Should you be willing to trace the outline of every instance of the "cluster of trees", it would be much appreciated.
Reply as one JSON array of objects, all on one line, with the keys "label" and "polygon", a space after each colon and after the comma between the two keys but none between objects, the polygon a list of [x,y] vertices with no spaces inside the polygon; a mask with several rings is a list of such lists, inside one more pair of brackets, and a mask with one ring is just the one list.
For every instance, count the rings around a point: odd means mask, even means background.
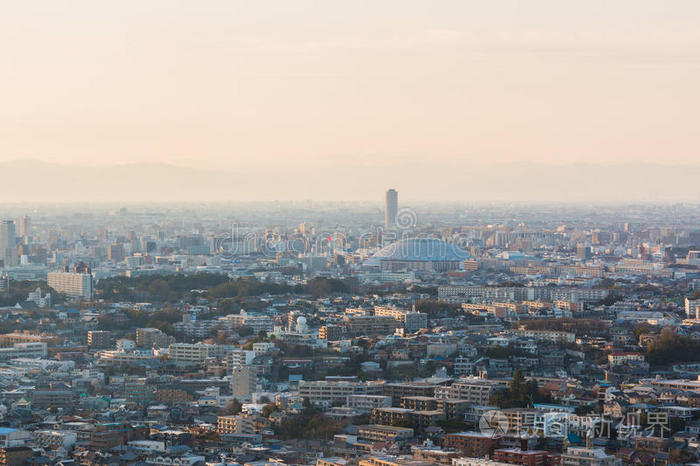
[{"label": "cluster of trees", "polygon": [[678,334],[670,328],[664,328],[656,340],[648,343],[646,354],[646,358],[648,363],[653,366],[676,363],[677,362],[691,362],[700,360],[700,341],[691,338],[687,336]]},{"label": "cluster of trees", "polygon": [[100,280],[95,286],[96,296],[113,301],[125,301],[174,302],[188,296],[191,290],[207,290],[230,281],[227,275],[207,273],[198,273],[190,275],[181,274],[138,276],[140,277],[112,277]]},{"label": "cluster of trees", "polygon": [[529,320],[524,324],[526,329],[531,330],[549,330],[573,332],[579,334],[598,334],[605,331],[607,327],[604,321],[592,319],[576,319],[564,318],[562,319],[537,319]]},{"label": "cluster of trees", "polygon": [[252,296],[258,296],[266,294],[282,294],[297,291],[298,287],[290,286],[286,284],[281,284],[262,282],[256,279],[246,279],[239,279],[222,283],[210,289],[207,295],[211,298],[240,298]]},{"label": "cluster of trees", "polygon": [[48,287],[47,281],[29,281],[25,280],[21,281],[17,281],[11,280],[9,290],[7,290],[0,292],[0,307],[8,306],[12,306],[18,303],[26,300],[29,292],[33,292],[37,287],[41,288],[44,293],[50,292],[52,296],[52,302],[55,304],[63,302],[65,297],[63,295]]},{"label": "cluster of trees", "polygon": [[355,278],[342,279],[338,279],[321,277],[317,277],[307,284],[307,291],[314,299],[334,294],[351,293],[357,293],[360,291],[359,282]]},{"label": "cluster of trees", "polygon": [[490,404],[503,408],[522,408],[530,406],[533,403],[543,403],[552,402],[551,397],[539,391],[536,380],[527,381],[520,371],[516,371],[507,389],[503,391],[498,392],[491,397]]},{"label": "cluster of trees", "polygon": [[275,430],[277,435],[283,440],[294,439],[319,440],[329,440],[342,429],[342,424],[321,413],[309,403],[308,399],[304,399],[304,407],[301,413],[285,418]]},{"label": "cluster of trees", "polygon": [[438,286],[424,286],[414,285],[408,290],[412,293],[421,294],[426,294],[432,297],[438,297]]},{"label": "cluster of trees", "polygon": [[495,359],[506,359],[513,356],[516,357],[527,357],[531,355],[523,349],[517,348],[511,344],[507,347],[497,346],[492,346],[484,347],[480,349],[484,356]]},{"label": "cluster of trees", "polygon": [[595,304],[598,305],[610,306],[621,300],[622,300],[622,296],[614,292],[609,294],[604,298],[596,302]]},{"label": "cluster of trees", "polygon": [[[182,274],[164,275],[154,275],[139,277],[113,277],[101,280],[96,285],[96,296],[111,301],[126,301],[171,302],[193,299],[201,295],[211,299],[219,299],[231,310],[240,309],[240,298],[283,293],[309,294],[314,298],[344,293],[356,293],[360,291],[359,283],[355,278],[339,279],[318,277],[307,284],[292,286],[285,283],[280,284],[260,281],[254,278],[242,278],[231,281],[225,274],[200,273],[189,275]],[[192,291],[197,289],[199,293]]]},{"label": "cluster of trees", "polygon": [[167,308],[153,312],[149,312],[132,309],[126,311],[124,319],[118,319],[113,316],[108,314],[99,316],[98,321],[98,326],[100,330],[128,330],[134,328],[143,328],[148,327],[157,328],[169,334],[173,335],[173,324],[182,320],[182,314],[175,309]]},{"label": "cluster of trees", "polygon": [[453,317],[458,314],[462,314],[459,306],[434,299],[423,299],[416,301],[415,306],[417,311],[427,314],[429,318]]},{"label": "cluster of trees", "polygon": [[514,281],[501,281],[495,286],[498,287],[524,287],[525,285],[526,284],[520,282]]},{"label": "cluster of trees", "polygon": [[233,400],[225,407],[221,411],[221,415],[236,415],[242,412],[242,404],[237,398],[233,398]]}]

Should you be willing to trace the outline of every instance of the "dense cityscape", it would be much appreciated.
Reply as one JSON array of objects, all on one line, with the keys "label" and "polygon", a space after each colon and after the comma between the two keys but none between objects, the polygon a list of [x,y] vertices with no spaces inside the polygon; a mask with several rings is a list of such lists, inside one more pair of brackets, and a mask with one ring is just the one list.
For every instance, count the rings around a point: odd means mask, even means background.
[{"label": "dense cityscape", "polygon": [[246,205],[4,206],[0,231],[0,464],[270,465],[295,464],[376,466],[446,464],[455,466],[677,464],[698,462],[700,421],[700,209],[695,205],[403,205],[396,190],[389,189],[380,203],[277,202]]},{"label": "dense cityscape", "polygon": [[700,28],[700,0],[616,0],[261,0],[32,0],[0,3],[0,466],[700,466]]}]

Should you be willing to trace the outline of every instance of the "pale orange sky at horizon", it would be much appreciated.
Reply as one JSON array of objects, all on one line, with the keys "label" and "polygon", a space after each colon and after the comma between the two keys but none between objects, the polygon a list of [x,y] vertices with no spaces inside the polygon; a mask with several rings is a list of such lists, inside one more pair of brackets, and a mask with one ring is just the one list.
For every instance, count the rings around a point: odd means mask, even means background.
[{"label": "pale orange sky at horizon", "polygon": [[7,2],[0,17],[0,160],[33,159],[72,164],[101,165],[140,161],[202,167],[252,170],[311,165],[321,170],[395,167],[403,162],[440,161],[458,167],[475,163],[520,161],[557,162],[700,164],[697,124],[700,118],[700,1],[572,1],[555,0],[497,1],[255,1],[210,0],[205,2],[163,0],[108,2],[52,0],[32,2]]}]

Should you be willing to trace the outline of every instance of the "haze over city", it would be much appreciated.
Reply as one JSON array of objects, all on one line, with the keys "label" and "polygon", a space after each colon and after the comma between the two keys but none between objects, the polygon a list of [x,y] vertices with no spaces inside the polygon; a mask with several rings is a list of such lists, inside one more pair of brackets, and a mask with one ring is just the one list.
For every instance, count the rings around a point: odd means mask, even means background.
[{"label": "haze over city", "polygon": [[[332,199],[365,200],[377,198],[388,184],[398,186],[409,199],[432,201],[505,200],[540,201],[557,192],[560,201],[697,200],[697,193],[687,180],[676,182],[673,177],[697,172],[700,156],[696,123],[700,117],[700,30],[700,5],[693,1],[564,2],[551,0],[474,2],[374,1],[179,2],[154,0],[107,3],[86,1],[14,2],[4,6],[0,21],[0,69],[4,84],[0,90],[0,168],[14,179],[38,161],[66,165],[66,171],[129,164],[149,165],[116,169],[120,177],[134,176],[134,198],[158,198],[173,166],[217,173],[193,175],[194,179],[230,175],[227,190],[196,182],[176,193],[176,200]],[[576,187],[590,183],[589,172],[609,173],[592,186],[570,193],[554,181],[567,172]],[[78,193],[52,188],[53,195],[35,192],[35,201],[86,200]],[[557,186],[532,193],[532,183],[516,179],[523,168],[539,175],[535,184]],[[635,180],[652,178],[661,170],[650,192],[635,188]],[[91,200],[113,200],[109,194],[92,192]],[[615,180],[622,176],[624,189],[615,190]],[[51,184],[50,178],[38,177],[36,184]],[[55,168],[36,168],[37,175]],[[106,169],[97,178],[110,178]]]}]

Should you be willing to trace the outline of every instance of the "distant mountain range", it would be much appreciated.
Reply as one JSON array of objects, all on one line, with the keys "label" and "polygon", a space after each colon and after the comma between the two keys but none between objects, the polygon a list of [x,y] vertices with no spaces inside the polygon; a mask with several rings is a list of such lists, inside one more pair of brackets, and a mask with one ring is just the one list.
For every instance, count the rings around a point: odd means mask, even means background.
[{"label": "distant mountain range", "polygon": [[336,167],[331,170],[302,166],[292,169],[271,167],[255,172],[241,172],[188,168],[164,164],[131,164],[97,167],[90,167],[55,164],[32,160],[17,160],[0,163],[0,202],[136,202],[243,201],[299,199],[336,200],[381,200],[385,189],[395,187],[404,199],[431,201],[467,202],[471,201],[574,202],[588,201],[633,202],[700,201],[700,166],[673,166],[649,164],[635,164],[623,165],[510,163],[475,166],[467,162],[450,164],[411,163],[394,167]]}]

